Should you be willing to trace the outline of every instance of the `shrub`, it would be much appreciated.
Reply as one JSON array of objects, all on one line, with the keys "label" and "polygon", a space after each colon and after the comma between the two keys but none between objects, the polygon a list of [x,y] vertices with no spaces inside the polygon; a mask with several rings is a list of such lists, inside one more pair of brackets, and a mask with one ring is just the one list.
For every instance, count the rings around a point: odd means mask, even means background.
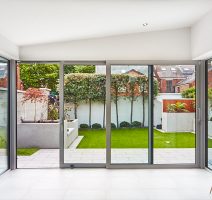
[{"label": "shrub", "polygon": [[53,106],[49,106],[48,115],[48,119],[51,120],[57,120],[59,118],[59,114],[58,109]]},{"label": "shrub", "polygon": [[140,128],[142,125],[142,123],[138,121],[133,121],[131,125],[133,127]]},{"label": "shrub", "polygon": [[116,128],[116,125],[113,123],[111,123],[111,128],[114,129]]},{"label": "shrub", "polygon": [[167,109],[168,107],[168,112],[171,113],[177,113],[184,112],[188,112],[188,110],[186,108],[187,104],[185,103],[178,102],[174,104],[168,104]]},{"label": "shrub", "polygon": [[189,88],[183,91],[181,94],[183,98],[195,98],[195,89],[196,88],[193,87]]},{"label": "shrub", "polygon": [[80,124],[80,128],[89,128],[88,124]]},{"label": "shrub", "polygon": [[120,127],[124,128],[131,127],[130,123],[125,121],[124,121],[120,123]]},{"label": "shrub", "polygon": [[100,129],[101,128],[101,124],[97,123],[94,123],[92,126],[93,129]]}]

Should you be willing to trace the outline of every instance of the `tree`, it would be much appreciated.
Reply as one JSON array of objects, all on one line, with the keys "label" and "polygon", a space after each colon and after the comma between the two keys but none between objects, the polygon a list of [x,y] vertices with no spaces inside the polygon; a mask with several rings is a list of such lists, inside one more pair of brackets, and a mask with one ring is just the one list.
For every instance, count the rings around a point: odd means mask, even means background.
[{"label": "tree", "polygon": [[65,65],[64,68],[64,74],[75,73],[95,73],[95,65]]},{"label": "tree", "polygon": [[131,109],[130,120],[130,124],[132,124],[133,120],[133,110],[134,102],[138,96],[139,95],[137,90],[136,92],[136,90],[138,86],[137,81],[137,77],[131,76],[129,76],[128,89],[128,96],[130,100],[131,104]]},{"label": "tree", "polygon": [[158,95],[159,91],[159,84],[157,80],[155,78],[153,81],[153,92],[154,98]]},{"label": "tree", "polygon": [[98,84],[96,80],[96,77],[95,76],[90,74],[86,74],[85,78],[86,84],[85,83],[87,93],[85,94],[88,94],[84,97],[86,97],[86,101],[88,102],[89,106],[89,127],[90,129],[92,124],[91,122],[92,106],[92,101],[95,101],[98,96],[97,91],[97,84]]},{"label": "tree", "polygon": [[119,123],[118,106],[118,101],[120,97],[121,93],[120,91],[122,90],[123,91],[126,93],[126,89],[129,77],[128,75],[122,74],[112,74],[111,79],[112,79],[111,82],[111,92],[112,98],[115,104],[116,110],[116,118],[117,128],[119,127]]},{"label": "tree", "polygon": [[45,95],[44,91],[40,90],[42,89],[34,88],[28,88],[24,94],[23,96],[22,103],[26,103],[24,102],[30,101],[30,102],[35,104],[35,111],[34,120],[36,123],[36,105],[39,101],[39,103],[46,102],[48,100],[47,95]]},{"label": "tree", "polygon": [[[70,103],[70,102],[74,104],[74,108],[75,118],[77,118],[77,108],[80,102],[87,102],[89,105],[89,117],[88,115],[89,121],[89,127],[91,127],[92,117],[91,119],[92,113],[92,102],[99,101],[101,102],[106,100],[105,99],[106,94],[105,87],[105,83],[106,79],[105,75],[82,73],[84,74],[76,73],[70,73],[72,74],[67,74],[65,77],[65,83],[64,94],[65,102]],[[104,104],[104,109],[105,107],[105,102]],[[105,108],[104,111],[105,113]]]},{"label": "tree", "polygon": [[[91,127],[92,105],[93,102],[99,102],[103,103],[104,108],[103,115],[103,128],[105,123],[105,108],[106,86],[105,88],[106,82],[106,76],[103,74],[74,73],[73,73],[65,75],[64,99],[66,103],[74,103],[74,108],[75,118],[77,118],[77,108],[80,103],[84,102],[88,103],[89,107],[89,114],[88,118],[89,122],[89,126]],[[133,106],[135,99],[142,95],[143,103],[142,102],[143,109],[143,125],[145,120],[145,98],[148,94],[148,78],[145,76],[132,77],[127,74],[111,74],[111,94],[112,100],[115,104],[116,110],[116,123],[119,128],[119,119],[118,106],[118,102],[120,98],[129,98],[131,102],[131,112],[130,117],[132,122],[133,116]],[[158,95],[158,85],[157,81],[154,81],[154,96]]]},{"label": "tree", "polygon": [[20,64],[20,77],[23,82],[24,89],[26,90],[29,88],[40,88],[45,87],[51,89],[52,91],[56,91],[58,83],[59,75],[59,65],[57,64],[41,64],[35,63],[33,64]]},{"label": "tree", "polygon": [[96,100],[102,103],[103,103],[103,119],[102,124],[103,122],[103,128],[105,128],[105,120],[106,104],[106,76],[102,74],[99,74],[95,76],[96,80],[97,90],[96,89],[97,94],[96,96]]},{"label": "tree", "polygon": [[73,74],[68,74],[65,76],[64,83],[64,101],[67,103],[73,103],[74,105],[74,114],[76,120],[77,118],[77,110],[79,103],[85,99],[86,92],[86,82],[84,77],[83,74],[79,74],[71,73]]},{"label": "tree", "polygon": [[193,87],[189,88],[183,91],[181,94],[183,98],[195,98],[195,89],[196,88]]},{"label": "tree", "polygon": [[144,77],[138,77],[138,82],[140,89],[140,95],[142,98],[142,112],[143,112],[142,116],[143,116],[142,120],[142,124],[144,127],[145,119],[145,97],[146,97],[148,93],[148,88],[147,90],[148,86],[148,80],[146,76],[142,76]]}]

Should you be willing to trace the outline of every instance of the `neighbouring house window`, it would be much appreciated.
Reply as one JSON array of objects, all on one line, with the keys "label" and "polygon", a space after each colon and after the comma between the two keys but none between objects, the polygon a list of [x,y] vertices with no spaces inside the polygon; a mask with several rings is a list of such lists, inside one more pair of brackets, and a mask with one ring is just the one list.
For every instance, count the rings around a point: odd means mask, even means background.
[{"label": "neighbouring house window", "polygon": [[166,83],[166,92],[168,93],[172,93],[173,91],[172,87],[173,89],[172,84],[172,80],[167,80]]}]

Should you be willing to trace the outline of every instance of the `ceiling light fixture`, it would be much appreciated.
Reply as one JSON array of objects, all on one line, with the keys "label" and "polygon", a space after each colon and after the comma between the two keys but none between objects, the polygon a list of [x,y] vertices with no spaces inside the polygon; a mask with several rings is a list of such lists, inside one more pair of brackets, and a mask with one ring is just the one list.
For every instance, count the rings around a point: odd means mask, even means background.
[{"label": "ceiling light fixture", "polygon": [[148,26],[148,23],[143,23],[144,28],[146,26]]}]

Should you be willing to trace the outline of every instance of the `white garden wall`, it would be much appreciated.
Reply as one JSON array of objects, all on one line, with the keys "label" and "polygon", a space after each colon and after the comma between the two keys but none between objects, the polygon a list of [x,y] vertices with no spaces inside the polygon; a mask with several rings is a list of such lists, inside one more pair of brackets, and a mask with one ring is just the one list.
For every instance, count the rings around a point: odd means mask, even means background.
[{"label": "white garden wall", "polygon": [[[23,103],[22,104],[22,99],[25,92],[26,91],[17,91],[17,122],[19,123],[21,120],[21,118],[25,120],[34,120],[35,110],[35,104],[30,102],[30,101]],[[48,102],[44,102],[46,103],[37,103],[36,106],[36,120],[40,120],[41,119],[46,120],[48,117]],[[43,88],[44,91],[47,96],[49,95],[50,90],[48,89]]]},{"label": "white garden wall", "polygon": [[[130,111],[131,113],[130,101],[127,99],[121,98],[118,102],[119,123],[123,121],[131,122],[130,121]],[[90,123],[98,123],[102,125],[103,125],[103,110],[104,108],[102,103],[92,103],[92,112],[91,116],[92,122]],[[89,118],[89,108],[88,104],[80,104],[78,107],[77,111],[78,115],[79,125],[83,123],[88,124]],[[142,122],[143,121],[142,114],[143,116],[142,99],[141,97],[134,101],[133,120],[134,121],[138,121]],[[162,112],[162,107],[161,102],[156,99],[154,101],[154,112],[156,113],[154,117],[154,124],[155,126],[159,124],[161,124]],[[116,110],[115,105],[112,101],[111,106],[111,122],[116,124]],[[144,125],[148,127],[148,99],[146,99],[145,102],[145,121]],[[69,113],[71,119],[74,119],[74,111],[72,108],[71,112],[67,112]]]},{"label": "white garden wall", "polygon": [[7,126],[7,107],[8,101],[7,103],[8,99],[7,101],[8,90],[4,88],[0,88],[0,127],[4,127]]},{"label": "white garden wall", "polygon": [[211,138],[212,138],[212,121],[208,121],[208,137]]}]

